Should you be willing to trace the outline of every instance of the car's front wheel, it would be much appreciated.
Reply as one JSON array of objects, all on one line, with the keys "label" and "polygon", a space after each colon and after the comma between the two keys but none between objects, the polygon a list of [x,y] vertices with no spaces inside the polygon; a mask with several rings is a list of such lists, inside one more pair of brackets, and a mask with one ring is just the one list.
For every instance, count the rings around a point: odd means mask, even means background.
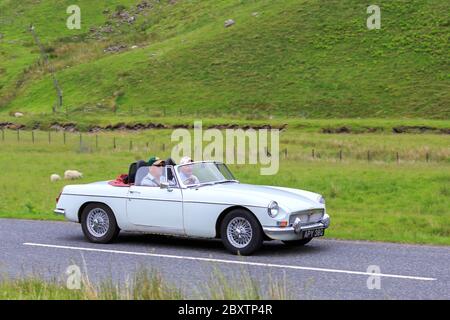
[{"label": "car's front wheel", "polygon": [[81,216],[81,220],[82,230],[85,236],[90,242],[99,243],[109,243],[115,240],[119,234],[120,230],[118,226],[114,215],[111,209],[107,206],[103,204],[89,204],[83,211]]},{"label": "car's front wheel", "polygon": [[263,242],[263,232],[258,220],[248,211],[241,209],[236,209],[226,215],[221,224],[221,235],[222,241],[227,249],[234,254],[245,255],[249,255],[251,254],[260,248]]},{"label": "car's front wheel", "polygon": [[295,240],[287,241],[283,241],[284,244],[290,246],[303,246],[309,243],[313,238],[304,238],[306,239]]}]

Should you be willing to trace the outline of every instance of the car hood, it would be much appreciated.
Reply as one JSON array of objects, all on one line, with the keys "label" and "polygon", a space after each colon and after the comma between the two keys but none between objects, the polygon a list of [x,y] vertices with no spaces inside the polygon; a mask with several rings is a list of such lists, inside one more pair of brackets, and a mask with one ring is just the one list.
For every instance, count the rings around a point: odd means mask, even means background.
[{"label": "car hood", "polygon": [[241,203],[247,205],[251,205],[265,207],[272,201],[276,201],[282,209],[288,212],[293,212],[302,210],[306,210],[314,208],[322,208],[325,206],[319,202],[320,195],[315,193],[297,189],[278,187],[257,185],[234,183],[227,183],[204,187],[205,191],[211,195],[211,199],[220,197],[233,203]]}]

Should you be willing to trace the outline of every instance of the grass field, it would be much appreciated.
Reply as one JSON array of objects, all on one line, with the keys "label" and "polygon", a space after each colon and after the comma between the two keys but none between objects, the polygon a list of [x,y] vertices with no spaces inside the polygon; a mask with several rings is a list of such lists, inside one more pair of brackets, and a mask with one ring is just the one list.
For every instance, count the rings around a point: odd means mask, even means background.
[{"label": "grass field", "polygon": [[[386,134],[323,134],[299,130],[288,130],[281,135],[281,149],[288,149],[288,157],[281,151],[279,172],[276,176],[260,176],[258,166],[242,165],[231,167],[239,180],[246,183],[286,186],[314,191],[326,196],[328,209],[333,218],[333,224],[326,236],[334,238],[372,240],[450,245],[450,170],[448,136],[432,134],[403,135]],[[2,198],[0,205],[0,217],[35,219],[60,219],[52,213],[56,197],[67,181],[51,183],[49,178],[52,173],[62,174],[66,169],[77,169],[84,173],[84,178],[76,183],[84,183],[111,179],[126,171],[132,160],[147,159],[154,154],[167,158],[174,143],[170,142],[171,130],[151,130],[134,133],[114,132],[82,135],[81,148],[79,134],[66,134],[66,145],[63,144],[63,133],[52,133],[49,144],[48,132],[35,131],[35,145],[31,141],[31,132],[21,132],[20,142],[15,131],[6,131],[5,141],[0,141],[0,165],[2,172],[0,187]],[[366,159],[367,150],[371,150],[371,160]],[[342,162],[338,156],[339,150],[343,150]],[[401,157],[398,163],[396,158],[397,151]],[[116,142],[116,149],[112,149],[114,138]],[[315,158],[310,154],[314,147]]]},{"label": "grass field", "polygon": [[[152,7],[135,14],[138,0],[115,1],[77,1],[82,13],[82,30],[66,29],[66,9],[73,1],[18,1],[7,0],[0,3],[0,111],[2,118],[15,110],[34,116],[50,114],[56,98],[48,68],[39,63],[39,51],[27,29],[32,22],[46,49],[64,92],[64,110],[88,122],[83,110],[104,114],[128,113],[132,110],[138,114],[167,114],[174,117],[181,108],[185,114],[211,115],[216,113],[244,117],[284,116],[310,118],[347,117],[384,118],[394,117],[448,119],[450,115],[449,103],[448,22],[449,2],[438,0],[381,0],[376,3],[382,7],[382,30],[369,31],[366,26],[368,2],[359,0],[338,0],[322,1],[292,0],[156,1],[150,0]],[[124,23],[113,15],[124,10],[137,18],[133,24]],[[103,51],[112,45],[124,45],[125,49],[114,54]],[[225,29],[224,21],[231,18],[237,22],[234,26]]]}]

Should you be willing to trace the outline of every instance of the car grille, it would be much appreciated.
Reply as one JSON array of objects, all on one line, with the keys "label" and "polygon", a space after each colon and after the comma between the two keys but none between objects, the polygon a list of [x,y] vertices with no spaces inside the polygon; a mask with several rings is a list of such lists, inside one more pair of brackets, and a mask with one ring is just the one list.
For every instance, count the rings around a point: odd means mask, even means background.
[{"label": "car grille", "polygon": [[324,215],[324,209],[309,209],[311,210],[307,210],[295,212],[290,215],[290,217],[289,222],[291,226],[297,218],[300,218],[301,222],[301,224],[307,224],[316,223],[322,220],[322,219]]}]

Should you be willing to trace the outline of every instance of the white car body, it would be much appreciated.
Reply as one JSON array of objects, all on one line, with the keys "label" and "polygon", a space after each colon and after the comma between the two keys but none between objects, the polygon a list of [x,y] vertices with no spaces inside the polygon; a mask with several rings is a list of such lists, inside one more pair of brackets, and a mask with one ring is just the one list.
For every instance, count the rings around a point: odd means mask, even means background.
[{"label": "white car body", "polygon": [[[100,203],[109,207],[114,214],[118,226],[122,231],[151,233],[206,238],[218,238],[218,226],[222,218],[231,210],[238,208],[242,208],[250,212],[257,218],[267,239],[286,240],[294,240],[301,239],[302,231],[317,228],[328,229],[330,219],[326,211],[323,199],[319,194],[301,190],[288,188],[245,184],[235,181],[223,184],[186,187],[179,183],[179,187],[167,188],[138,186],[116,187],[106,181],[81,185],[69,185],[64,188],[57,203],[55,213],[64,215],[68,221],[80,223],[82,210],[89,203]],[[268,207],[274,200],[279,206],[279,214],[273,218],[268,213]]]}]

